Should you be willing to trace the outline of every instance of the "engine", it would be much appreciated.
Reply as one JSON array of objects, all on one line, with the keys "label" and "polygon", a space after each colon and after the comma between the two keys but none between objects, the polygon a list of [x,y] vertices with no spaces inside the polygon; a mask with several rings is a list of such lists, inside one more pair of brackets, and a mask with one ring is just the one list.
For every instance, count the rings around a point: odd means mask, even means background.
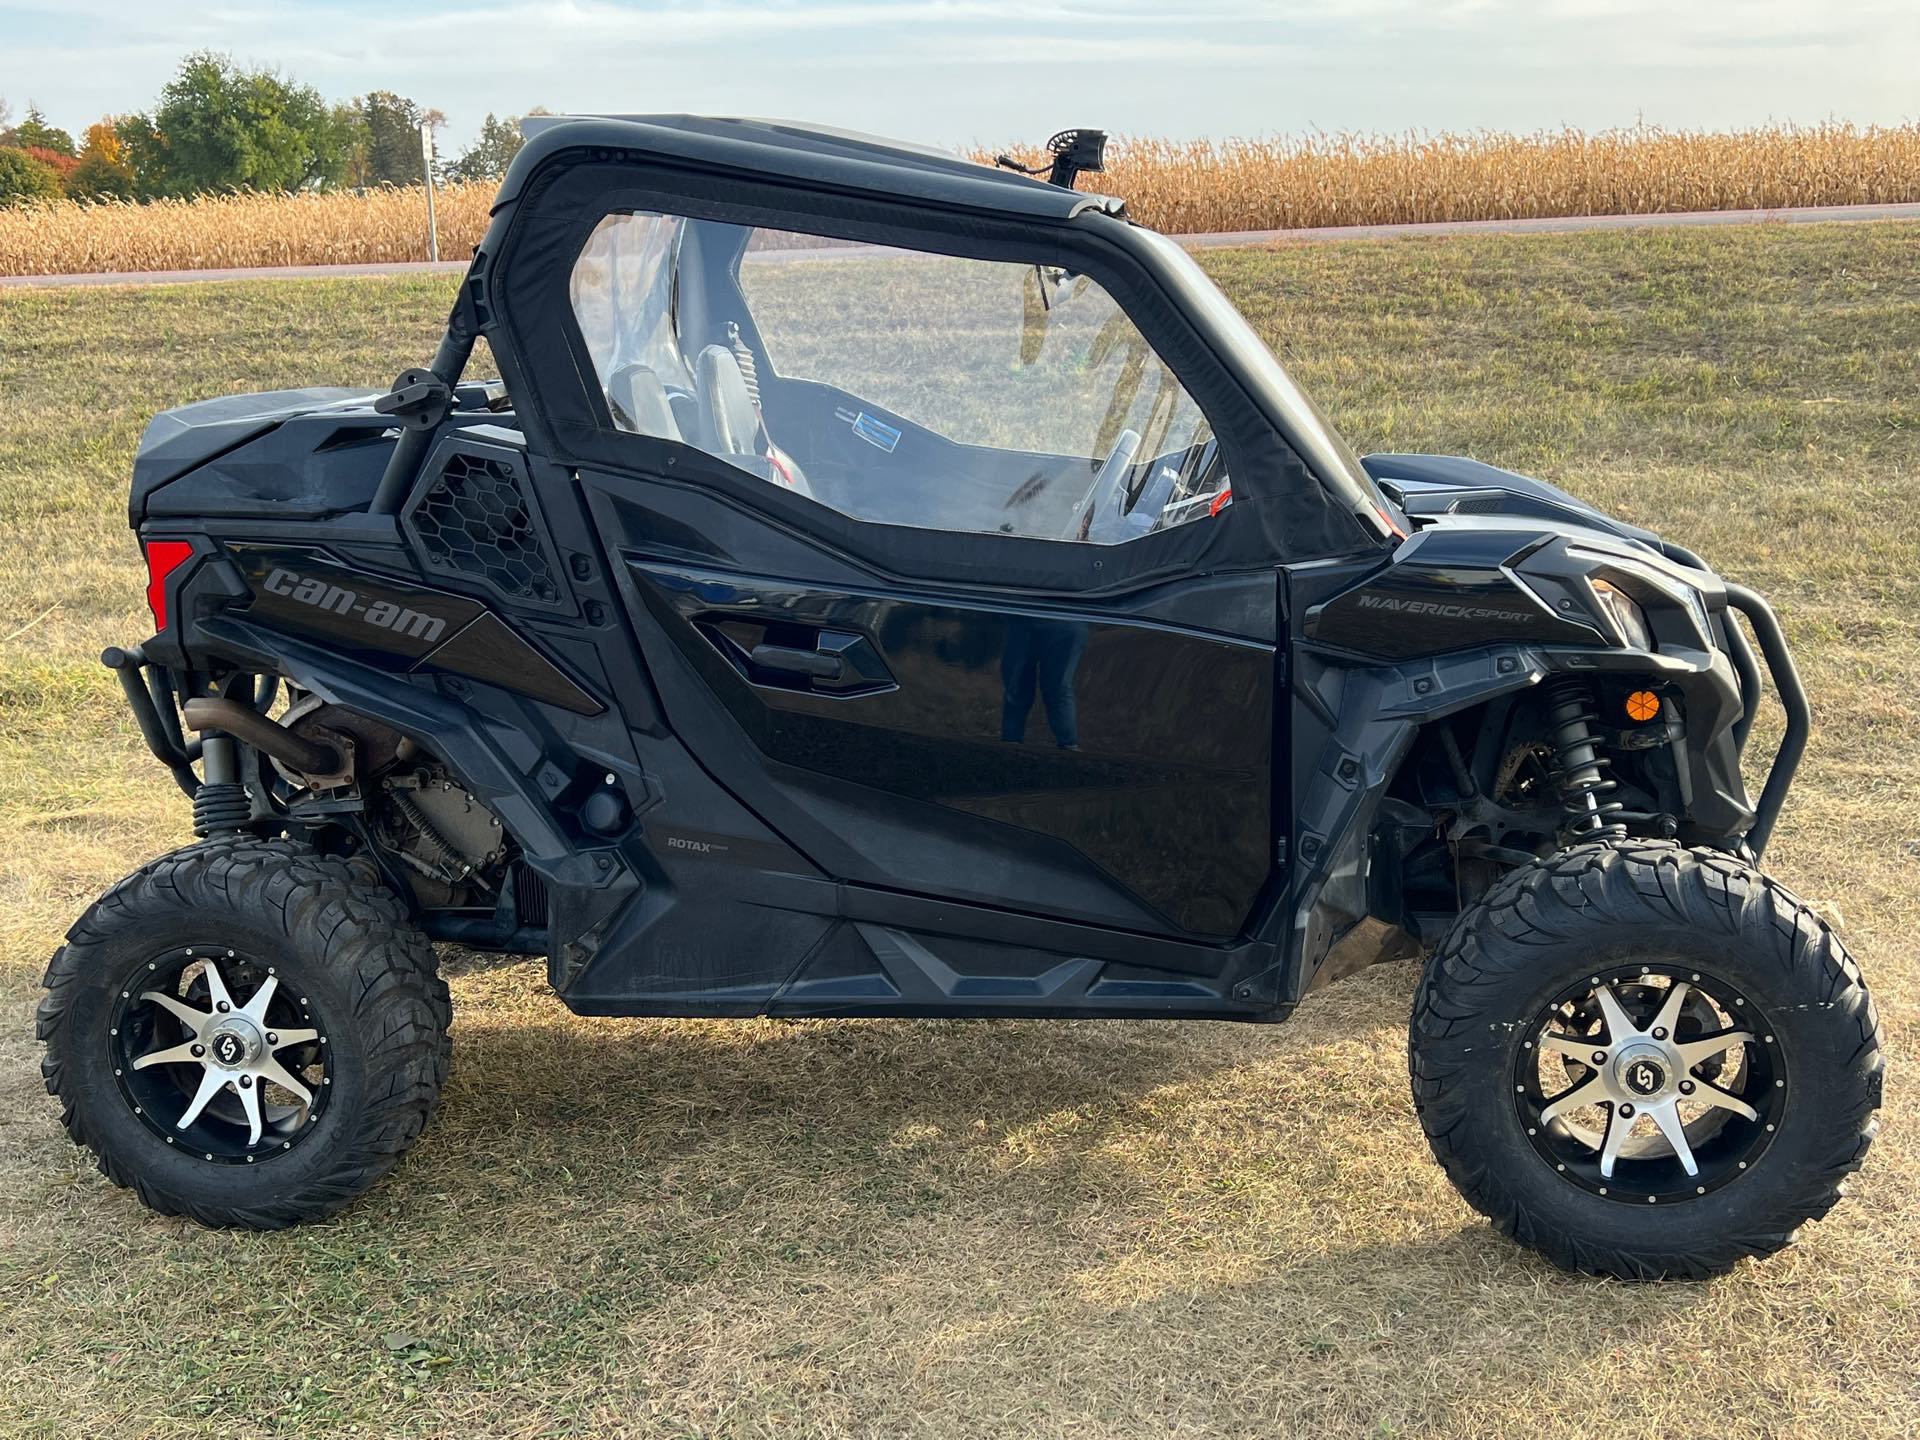
[{"label": "engine", "polygon": [[498,817],[460,784],[444,764],[416,742],[386,726],[310,695],[297,695],[280,720],[295,735],[327,746],[343,759],[341,774],[323,777],[298,773],[279,760],[271,760],[273,800],[291,822],[313,829],[347,828],[376,850],[385,870],[398,873],[422,909],[493,909],[511,856],[512,843]]}]

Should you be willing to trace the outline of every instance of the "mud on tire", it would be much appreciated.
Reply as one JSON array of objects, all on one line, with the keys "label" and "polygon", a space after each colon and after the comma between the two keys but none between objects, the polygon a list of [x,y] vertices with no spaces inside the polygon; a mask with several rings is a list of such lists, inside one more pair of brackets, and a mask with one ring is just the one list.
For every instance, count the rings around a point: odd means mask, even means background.
[{"label": "mud on tire", "polygon": [[[1884,1074],[1877,1017],[1857,967],[1829,926],[1776,881],[1730,856],[1655,842],[1619,841],[1578,846],[1514,872],[1459,917],[1425,967],[1410,1026],[1409,1059],[1415,1107],[1435,1155],[1461,1194],[1503,1231],[1565,1268],[1632,1279],[1709,1276],[1789,1244],[1799,1226],[1826,1213],[1865,1156],[1875,1130]],[[1678,977],[1707,975],[1739,998],[1737,1014],[1765,1016],[1764,1032],[1767,1096],[1778,1086],[1778,1109],[1755,1118],[1755,1146],[1728,1160],[1724,1180],[1653,1197],[1580,1184],[1558,1172],[1516,1100],[1534,1017],[1568,1015],[1555,1002],[1606,973],[1633,976],[1649,963]]]},{"label": "mud on tire", "polygon": [[[49,965],[36,1029],[46,1048],[42,1072],[71,1138],[95,1151],[102,1173],[159,1212],[188,1216],[206,1225],[272,1229],[332,1213],[391,1170],[429,1121],[448,1068],[450,1001],[431,946],[392,893],[346,862],[291,843],[235,836],[217,838],[165,855],[115,885],[79,919]],[[135,1107],[117,1038],[142,985],[193,947],[272,958],[282,1005],[293,995],[325,1030],[325,1099],[287,1141],[239,1147],[212,1164]]]}]

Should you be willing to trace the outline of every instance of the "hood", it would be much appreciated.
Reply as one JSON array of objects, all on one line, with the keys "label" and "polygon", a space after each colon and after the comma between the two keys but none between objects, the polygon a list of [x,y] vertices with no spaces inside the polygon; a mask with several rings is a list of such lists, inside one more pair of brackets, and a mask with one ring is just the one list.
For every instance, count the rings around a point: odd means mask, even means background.
[{"label": "hood", "polygon": [[1362,466],[1411,517],[1466,516],[1475,515],[1548,519],[1599,531],[1661,549],[1655,533],[1616,519],[1548,483],[1464,457],[1415,454],[1374,454],[1363,457]]}]

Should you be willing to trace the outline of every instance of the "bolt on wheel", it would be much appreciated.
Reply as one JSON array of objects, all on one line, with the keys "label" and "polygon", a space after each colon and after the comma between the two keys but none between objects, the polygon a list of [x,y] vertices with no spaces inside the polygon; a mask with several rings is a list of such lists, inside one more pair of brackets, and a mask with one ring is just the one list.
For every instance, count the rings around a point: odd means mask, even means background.
[{"label": "bolt on wheel", "polygon": [[283,985],[275,967],[221,946],[195,946],[172,950],[148,963],[144,977],[121,991],[111,1032],[114,1072],[122,1094],[148,1128],[188,1153],[213,1162],[254,1163],[289,1151],[313,1129],[323,1111],[331,1084],[326,1036],[308,998]]},{"label": "bolt on wheel", "polygon": [[1775,1134],[1787,1095],[1786,1067],[1774,1029],[1748,998],[1717,978],[1686,966],[1638,965],[1599,972],[1565,989],[1530,1023],[1516,1061],[1514,1098],[1532,1147],[1565,1179],[1595,1194],[1625,1203],[1654,1204],[1696,1198],[1738,1178],[1760,1158]]}]

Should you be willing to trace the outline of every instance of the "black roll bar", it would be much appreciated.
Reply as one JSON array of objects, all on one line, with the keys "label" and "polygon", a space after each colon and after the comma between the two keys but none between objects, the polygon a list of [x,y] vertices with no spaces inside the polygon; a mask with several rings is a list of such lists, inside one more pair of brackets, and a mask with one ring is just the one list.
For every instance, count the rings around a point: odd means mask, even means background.
[{"label": "black roll bar", "polygon": [[[387,515],[398,513],[441,423],[451,406],[453,394],[473,350],[479,332],[470,291],[474,270],[470,270],[449,316],[448,323],[428,369],[403,371],[390,393],[375,402],[375,410],[396,416],[401,430],[368,509],[370,514]],[[482,262],[477,254],[475,268]]]}]

